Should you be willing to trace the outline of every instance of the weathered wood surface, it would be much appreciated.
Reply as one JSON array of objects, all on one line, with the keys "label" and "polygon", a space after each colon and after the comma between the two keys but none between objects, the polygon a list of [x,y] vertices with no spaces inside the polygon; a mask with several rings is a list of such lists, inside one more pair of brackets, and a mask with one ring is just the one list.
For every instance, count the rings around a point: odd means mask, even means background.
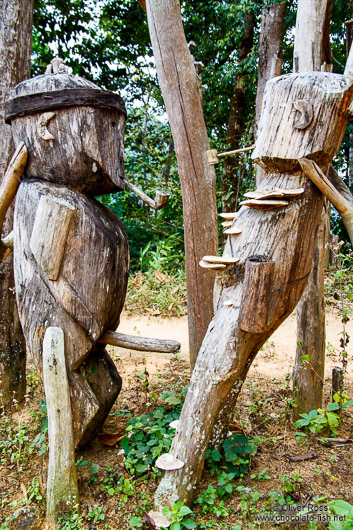
[{"label": "weathered wood surface", "polygon": [[259,43],[259,51],[258,76],[256,100],[256,121],[258,122],[260,117],[263,97],[267,81],[273,78],[281,75],[283,48],[284,27],[286,7],[286,2],[282,2],[277,4],[271,5],[263,8],[261,15],[261,25]]},{"label": "weathered wood surface", "polygon": [[311,72],[319,69],[324,62],[331,63],[329,38],[330,13],[332,0],[307,0],[303,1],[299,1],[297,12],[294,48],[293,72]]},{"label": "weathered wood surface", "polygon": [[59,514],[72,511],[73,506],[77,505],[79,501],[75,459],[75,451],[73,435],[69,385],[65,362],[65,341],[63,329],[55,327],[50,327],[46,330],[43,345],[43,377],[46,400],[48,421],[49,457],[47,487],[47,522],[55,523]]},{"label": "weathered wood surface", "polygon": [[[283,48],[283,41],[285,24],[286,2],[277,3],[263,8],[261,15],[261,25],[258,49],[258,56],[259,60],[258,67],[258,76],[256,102],[255,137],[257,136],[257,127],[260,117],[264,92],[267,81],[272,78],[281,75]],[[259,166],[256,169],[256,187],[260,184],[265,175],[264,169]]]},{"label": "weathered wood surface", "polygon": [[[30,75],[30,65],[32,38],[32,18],[33,0],[2,0],[0,14],[0,156],[0,180],[4,175],[15,149],[10,126],[4,123],[3,103],[7,98],[7,94],[9,89]],[[2,405],[6,408],[12,406],[14,398],[19,403],[25,395],[26,381],[26,349],[16,305],[15,290],[12,259],[8,258],[0,266],[0,391],[2,395]],[[13,207],[9,208],[0,239],[12,231]]]},{"label": "weathered wood surface", "polygon": [[163,208],[166,204],[169,198],[169,194],[158,190],[156,193],[155,201],[149,197],[141,190],[133,184],[126,179],[124,181],[127,187],[134,193],[144,202],[153,209],[156,210]]},{"label": "weathered wood surface", "polygon": [[[93,88],[76,88],[68,89],[68,86],[62,90],[53,91],[51,86],[48,92],[34,93],[21,96],[16,95],[16,99],[10,99],[5,105],[5,113],[6,121],[9,122],[16,116],[25,116],[33,113],[44,112],[55,109],[62,109],[68,107],[87,106],[104,108],[118,110],[126,115],[126,111],[124,102],[117,94],[103,90],[101,90],[97,87]],[[59,74],[68,76],[71,74]]]},{"label": "weathered wood surface", "polygon": [[[348,189],[334,171],[333,168],[330,170],[331,174],[335,180],[336,187],[331,181],[321,170],[319,166],[316,163],[306,159],[300,159],[299,162],[305,173],[308,177],[328,199],[340,214],[347,230],[350,239],[353,245],[353,196]],[[344,194],[342,194],[340,190],[342,190]]]},{"label": "weathered wood surface", "polygon": [[208,164],[206,153],[209,148],[209,144],[199,92],[199,83],[193,60],[186,42],[178,0],[146,0],[149,28],[157,72],[172,132],[177,158],[179,175],[182,187],[185,237],[186,275],[188,298],[188,313],[191,366],[195,363],[197,354],[208,325],[213,315],[212,294],[214,274],[199,267],[199,262],[203,255],[218,253],[218,238],[216,192],[216,178],[214,168]]},{"label": "weathered wood surface", "polygon": [[[14,252],[17,302],[27,345],[34,359],[37,369],[41,374],[43,337],[47,327],[52,326],[64,329],[66,338],[65,354],[73,406],[74,443],[84,445],[100,427],[120,391],[121,381],[114,365],[104,350],[104,346],[95,342],[107,330],[117,328],[126,293],[129,260],[127,238],[122,224],[112,212],[97,202],[67,188],[42,181],[26,178],[21,184],[17,194],[14,233]],[[48,279],[32,252],[30,243],[41,196],[45,196],[46,200],[61,201],[71,206],[74,211],[69,227],[61,262],[59,275],[55,281]],[[43,248],[51,242],[42,237]]]},{"label": "weathered wood surface", "polygon": [[275,263],[272,261],[262,261],[261,258],[250,258],[246,259],[245,270],[245,274],[239,314],[239,326],[241,330],[256,333],[260,333],[267,329],[267,325],[268,311],[271,293]]},{"label": "weathered wood surface", "polygon": [[[293,408],[293,418],[297,419],[299,415],[322,406],[324,369],[325,361],[325,316],[324,289],[325,245],[329,238],[330,222],[330,209],[325,199],[314,255],[312,271],[303,294],[297,308],[297,339],[296,356],[293,371],[293,387],[298,407]],[[298,72],[314,71],[332,71],[329,33],[331,4],[333,0],[299,0],[295,36],[294,70]],[[303,100],[298,103],[303,112],[297,114],[298,124],[305,127],[305,123],[312,123],[314,114],[307,101]],[[302,355],[308,355],[311,363],[302,363]]]},{"label": "weathered wood surface", "polygon": [[[297,306],[297,335],[296,358],[292,375],[294,398],[297,406],[293,408],[293,420],[299,419],[299,415],[321,407],[322,403],[325,365],[325,342],[326,338],[325,317],[324,280],[324,258],[326,234],[325,215],[328,205],[326,200],[323,209],[315,247],[311,273],[304,292]],[[308,362],[302,360],[302,356],[308,356]]]},{"label": "weathered wood surface", "polygon": [[[242,233],[229,238],[224,252],[240,258],[236,271],[230,267],[218,274],[215,291],[216,314],[210,324],[197,359],[175,437],[170,452],[186,464],[179,470],[166,472],[157,489],[155,500],[156,506],[171,505],[178,499],[190,504],[202,471],[206,451],[220,410],[232,411],[248,370],[260,347],[295,307],[302,293],[311,270],[316,238],[324,197],[302,172],[296,169],[301,167],[294,159],[294,153],[310,151],[312,158],[322,160],[320,149],[330,142],[332,133],[334,146],[328,148],[337,150],[346,125],[347,109],[353,94],[353,81],[339,76],[318,73],[305,76],[284,76],[269,82],[270,90],[266,89],[264,100],[264,113],[273,99],[272,85],[277,84],[279,109],[273,107],[273,114],[268,127],[277,126],[277,135],[270,128],[266,134],[264,122],[260,146],[254,150],[266,167],[274,167],[276,172],[267,174],[258,191],[280,188],[304,188],[304,193],[295,198],[285,207],[280,210],[264,211],[242,207],[236,222]],[[243,285],[237,273],[243,278],[246,260],[257,255],[265,260],[274,262],[273,283],[268,307],[267,326],[262,333],[241,330],[239,324],[239,311],[242,297]],[[305,96],[319,112],[319,116],[327,116],[328,107],[333,118],[326,143],[319,133],[308,137],[306,130],[294,129],[294,119],[288,116],[284,129],[277,119],[277,115],[283,115],[282,100],[292,108],[290,94],[296,99],[299,86],[302,87],[301,99]],[[289,169],[294,167],[294,171],[280,172],[288,160]],[[270,144],[265,141],[266,136],[271,139],[274,157],[270,154]],[[233,300],[233,306],[224,305],[229,300]],[[285,160],[279,159],[279,153],[283,153]],[[320,118],[316,123],[321,128]],[[309,141],[310,149],[305,146]]]},{"label": "weathered wood surface", "polygon": [[[0,234],[1,234],[4,221],[8,210],[15,196],[22,177],[27,159],[27,150],[24,144],[22,142],[17,148],[13,156],[7,169],[6,173],[1,182],[0,189]],[[6,238],[0,239],[0,263],[8,256],[12,249],[12,236],[10,239]]]},{"label": "weathered wood surface", "polygon": [[174,353],[180,351],[180,343],[176,341],[142,337],[137,337],[110,331],[106,331],[98,340],[99,343],[113,345],[119,347],[131,349],[138,351],[158,352],[165,353]]},{"label": "weathered wood surface", "polygon": [[[267,83],[259,126],[257,142],[253,157],[258,164],[268,171],[276,170],[287,171],[301,170],[297,159],[304,158],[315,159],[316,163],[323,166],[329,164],[342,141],[346,125],[346,120],[340,125],[338,118],[345,107],[345,100],[341,97],[342,91],[346,90],[350,91],[351,80],[347,77],[323,72],[317,72],[310,74],[292,74],[275,78]],[[294,125],[299,111],[295,110],[293,103],[304,99],[309,100],[313,110],[313,122],[305,129],[296,129]]]},{"label": "weathered wood surface", "polygon": [[71,220],[74,213],[74,208],[68,203],[58,199],[54,199],[46,196],[42,196],[39,201],[30,241],[30,248],[34,257],[44,273],[49,280],[57,281],[65,248],[66,241],[68,234]]},{"label": "weathered wood surface", "polygon": [[54,117],[48,123],[48,131],[55,139],[51,141],[44,141],[38,133],[38,127],[43,113],[38,113],[23,117],[17,117],[12,120],[13,137],[16,143],[23,141],[28,149],[29,155],[26,170],[26,177],[34,177],[43,179],[49,182],[66,185],[68,188],[75,189],[89,195],[96,195],[117,191],[125,188],[124,180],[123,139],[125,124],[125,115],[113,109],[107,109],[88,107],[72,107],[57,111]]}]

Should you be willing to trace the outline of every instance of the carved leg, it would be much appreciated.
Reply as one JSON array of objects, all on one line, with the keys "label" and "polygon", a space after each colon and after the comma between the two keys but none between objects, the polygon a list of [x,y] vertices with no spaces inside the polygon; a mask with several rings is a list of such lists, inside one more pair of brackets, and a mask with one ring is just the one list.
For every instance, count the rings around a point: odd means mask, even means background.
[{"label": "carved leg", "polygon": [[69,386],[66,370],[65,359],[64,332],[58,327],[49,327],[46,332],[43,343],[43,376],[47,407],[49,442],[49,456],[47,490],[47,516],[48,522],[55,523],[58,513],[65,511],[69,511],[72,506],[78,503],[78,488],[75,461],[75,453],[73,435]]}]

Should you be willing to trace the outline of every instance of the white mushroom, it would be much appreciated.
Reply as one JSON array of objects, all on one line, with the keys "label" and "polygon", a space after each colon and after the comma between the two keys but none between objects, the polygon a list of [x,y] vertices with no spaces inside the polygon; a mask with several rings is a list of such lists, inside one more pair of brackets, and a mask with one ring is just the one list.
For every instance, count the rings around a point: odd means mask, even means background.
[{"label": "white mushroom", "polygon": [[234,303],[234,301],[232,300],[228,300],[224,302],[224,306],[231,307]]},{"label": "white mushroom", "polygon": [[178,426],[180,422],[180,420],[176,420],[172,421],[169,425],[170,428],[177,429]]},{"label": "white mushroom", "polygon": [[225,234],[232,235],[238,235],[242,233],[242,230],[238,228],[234,227],[232,228],[230,228],[224,231]]},{"label": "white mushroom", "polygon": [[199,263],[200,266],[207,269],[220,270],[222,270],[226,268],[226,265],[222,263],[212,263],[202,260]]},{"label": "white mushroom", "polygon": [[207,255],[202,258],[203,261],[212,263],[229,264],[237,263],[239,260],[239,258],[228,256],[219,256]]},{"label": "white mushroom", "polygon": [[219,215],[225,219],[232,220],[236,218],[238,216],[239,212],[231,212],[227,213],[220,213]]},{"label": "white mushroom", "polygon": [[289,205],[287,201],[275,200],[263,200],[249,199],[251,200],[242,201],[240,204],[244,206],[261,209],[272,209],[281,207]]},{"label": "white mushroom", "polygon": [[184,462],[183,462],[170,453],[165,453],[158,458],[155,463],[156,467],[163,470],[176,470],[181,468],[184,466]]}]

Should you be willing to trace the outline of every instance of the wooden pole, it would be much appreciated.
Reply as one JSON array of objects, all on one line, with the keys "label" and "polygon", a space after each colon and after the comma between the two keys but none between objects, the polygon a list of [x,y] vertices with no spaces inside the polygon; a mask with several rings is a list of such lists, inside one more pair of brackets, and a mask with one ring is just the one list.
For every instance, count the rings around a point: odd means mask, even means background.
[{"label": "wooden pole", "polygon": [[132,336],[111,331],[107,331],[99,338],[98,342],[115,346],[139,351],[143,351],[167,353],[174,353],[180,351],[180,343],[176,341]]},{"label": "wooden pole", "polygon": [[193,60],[186,41],[182,20],[179,0],[146,0],[148,23],[158,77],[173,137],[178,165],[178,170],[182,188],[185,237],[186,274],[190,354],[191,367],[193,368],[205,333],[214,313],[213,306],[213,289],[215,273],[200,267],[199,262],[204,255],[214,255],[218,253],[218,239],[216,189],[216,176],[214,167],[208,164],[206,152],[210,149],[199,90],[199,81]]},{"label": "wooden pole", "polygon": [[43,344],[43,375],[48,417],[49,449],[49,457],[47,487],[47,520],[51,523],[55,523],[58,515],[63,512],[71,510],[78,502],[78,488],[76,470],[69,387],[65,362],[64,332],[61,328],[49,327],[45,334]]}]

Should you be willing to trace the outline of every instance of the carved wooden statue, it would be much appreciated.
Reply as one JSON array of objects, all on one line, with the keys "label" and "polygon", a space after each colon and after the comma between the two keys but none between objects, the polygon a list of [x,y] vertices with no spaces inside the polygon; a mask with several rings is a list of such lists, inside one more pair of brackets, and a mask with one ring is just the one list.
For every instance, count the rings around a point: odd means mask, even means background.
[{"label": "carved wooden statue", "polygon": [[93,199],[95,195],[124,189],[123,141],[126,111],[123,101],[118,95],[101,90],[93,83],[67,73],[62,60],[54,59],[46,74],[23,82],[14,88],[6,107],[6,120],[11,123],[15,144],[24,143],[28,151],[28,159],[24,177],[17,194],[14,224],[14,253],[16,292],[19,313],[28,348],[40,373],[42,369],[43,338],[48,327],[62,328],[65,336],[65,353],[71,397],[74,439],[76,446],[85,444],[97,432],[112,406],[121,388],[121,379],[103,344],[96,342],[106,330],[116,329],[125,298],[128,277],[129,255],[127,237],[122,223],[111,211]]},{"label": "carved wooden statue", "polygon": [[192,500],[202,469],[209,440],[216,446],[228,425],[226,419],[231,413],[249,368],[259,349],[274,331],[294,309],[302,293],[311,270],[315,241],[323,203],[323,196],[306,175],[306,167],[315,165],[326,175],[333,157],[339,148],[345,131],[353,89],[353,79],[346,76],[320,72],[303,74],[293,74],[275,78],[267,83],[253,159],[266,170],[266,177],[237,214],[227,214],[233,220],[223,258],[207,256],[200,262],[201,266],[220,269],[215,286],[215,315],[209,326],[201,347],[170,453],[178,460],[175,469],[166,471],[156,492],[155,502],[157,507],[171,505],[180,499],[187,503]]}]

